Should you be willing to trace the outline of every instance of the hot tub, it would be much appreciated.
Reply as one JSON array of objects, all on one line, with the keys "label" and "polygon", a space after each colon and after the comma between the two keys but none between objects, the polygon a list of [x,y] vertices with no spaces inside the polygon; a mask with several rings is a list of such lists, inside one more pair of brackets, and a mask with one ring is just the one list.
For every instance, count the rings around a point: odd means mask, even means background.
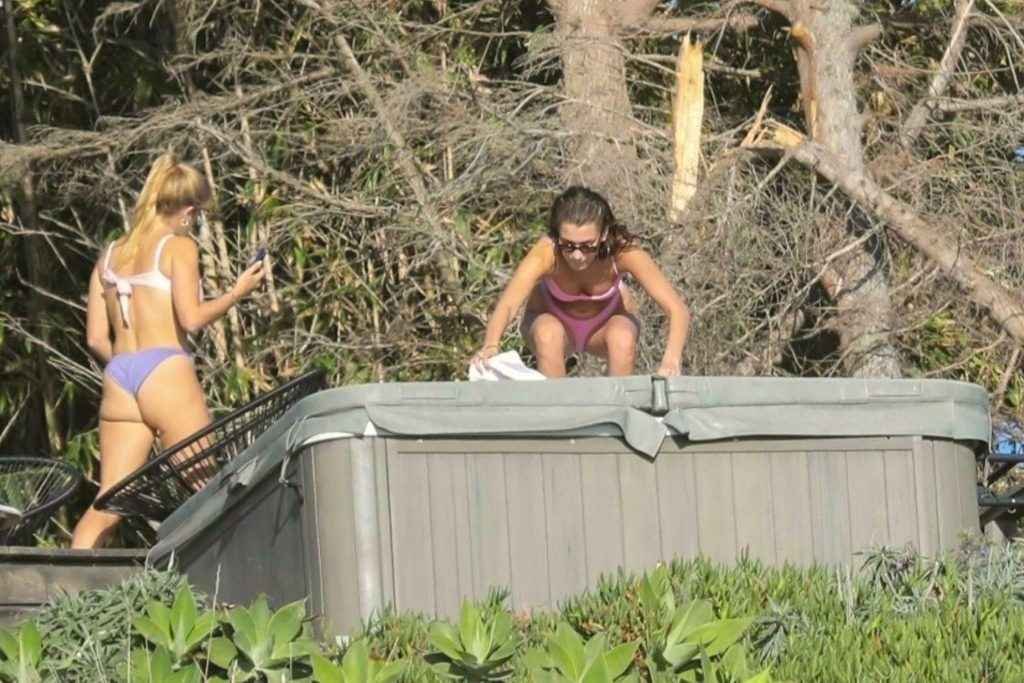
[{"label": "hot tub", "polygon": [[383,605],[453,617],[463,597],[483,597],[491,586],[509,587],[514,609],[549,605],[595,584],[600,574],[647,569],[660,561],[701,554],[726,564],[746,555],[770,564],[851,564],[858,552],[877,545],[912,546],[929,555],[952,548],[963,534],[978,533],[975,455],[989,439],[988,395],[978,386],[949,381],[635,377],[616,379],[594,378],[537,382],[378,384],[328,390],[304,399],[163,524],[150,563],[174,562],[203,590],[229,602],[244,602],[264,592],[276,603],[308,597],[326,632],[346,633]]}]

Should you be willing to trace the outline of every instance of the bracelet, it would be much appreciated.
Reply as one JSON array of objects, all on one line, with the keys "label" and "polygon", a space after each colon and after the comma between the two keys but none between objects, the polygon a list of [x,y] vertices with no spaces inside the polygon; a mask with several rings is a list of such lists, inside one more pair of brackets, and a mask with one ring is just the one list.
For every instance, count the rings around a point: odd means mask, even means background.
[{"label": "bracelet", "polygon": [[480,350],[483,351],[492,348],[496,350],[500,348],[500,344],[489,344],[491,345],[486,345],[482,346]]}]

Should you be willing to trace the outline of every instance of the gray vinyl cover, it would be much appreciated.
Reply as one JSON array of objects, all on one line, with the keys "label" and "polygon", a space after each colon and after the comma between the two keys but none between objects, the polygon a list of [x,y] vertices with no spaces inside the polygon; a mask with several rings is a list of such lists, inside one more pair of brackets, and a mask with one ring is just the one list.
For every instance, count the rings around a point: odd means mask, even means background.
[{"label": "gray vinyl cover", "polygon": [[276,471],[305,446],[323,440],[368,436],[397,437],[555,438],[594,435],[621,437],[634,450],[655,459],[666,436],[679,435],[696,442],[747,437],[823,437],[924,436],[987,444],[991,433],[987,393],[976,384],[939,380],[793,379],[787,378],[634,376],[623,378],[579,378],[541,381],[400,383],[361,385],[328,390],[303,399],[161,525],[158,544],[150,551],[150,563],[157,563],[215,521],[239,496],[232,494]]}]

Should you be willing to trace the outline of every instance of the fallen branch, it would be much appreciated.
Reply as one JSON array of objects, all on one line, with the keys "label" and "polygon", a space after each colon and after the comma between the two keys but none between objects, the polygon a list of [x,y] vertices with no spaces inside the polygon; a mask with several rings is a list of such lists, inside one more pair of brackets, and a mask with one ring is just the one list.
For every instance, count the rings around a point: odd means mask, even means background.
[{"label": "fallen branch", "polygon": [[936,110],[946,113],[955,113],[987,109],[1003,109],[1008,107],[1019,106],[1024,107],[1024,94],[975,99],[939,99],[932,102],[931,107]]},{"label": "fallen branch", "polygon": [[636,33],[647,35],[661,35],[677,33],[683,34],[690,33],[712,33],[717,31],[729,29],[740,32],[744,32],[758,27],[759,21],[757,17],[749,14],[734,14],[720,18],[694,19],[690,18],[658,16],[652,17],[634,28]]},{"label": "fallen branch", "polygon": [[956,12],[953,22],[950,43],[940,63],[938,71],[934,75],[930,83],[927,96],[917,103],[907,118],[900,132],[900,140],[904,147],[908,147],[916,140],[924,126],[932,109],[932,102],[945,94],[965,44],[968,27],[968,19],[976,0],[958,0]]},{"label": "fallen branch", "polygon": [[935,228],[935,221],[925,221],[910,207],[888,193],[865,174],[849,170],[835,155],[792,129],[776,123],[767,126],[750,146],[754,149],[776,153],[786,153],[815,171],[823,178],[841,188],[850,198],[885,222],[888,229],[900,239],[940,266],[944,273],[963,288],[972,302],[988,310],[998,324],[1019,344],[1024,344],[1024,307],[1015,295],[989,276],[965,252],[962,246]]}]

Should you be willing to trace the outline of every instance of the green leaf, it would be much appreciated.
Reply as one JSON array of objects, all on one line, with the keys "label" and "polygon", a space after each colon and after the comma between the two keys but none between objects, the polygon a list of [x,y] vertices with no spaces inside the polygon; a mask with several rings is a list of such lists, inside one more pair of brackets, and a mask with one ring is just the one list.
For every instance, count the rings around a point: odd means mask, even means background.
[{"label": "green leaf", "polygon": [[185,652],[190,652],[205,639],[211,635],[214,630],[218,627],[217,615],[211,611],[207,611],[200,615],[195,621],[191,631],[186,638],[185,647]]},{"label": "green leaf", "polygon": [[378,670],[372,679],[374,683],[386,683],[397,678],[402,675],[407,667],[407,663],[402,661],[394,661],[386,664]]},{"label": "green leaf", "polygon": [[166,679],[167,683],[202,683],[202,673],[194,663],[193,665],[185,669],[176,672],[172,674]]},{"label": "green leaf", "polygon": [[720,620],[703,625],[695,629],[686,637],[687,641],[702,645],[706,648],[708,657],[713,657],[723,652],[739,640],[753,621],[751,618],[732,619]]},{"label": "green leaf", "polygon": [[19,649],[18,639],[10,632],[6,630],[0,630],[0,650],[7,660],[14,660],[18,659]]},{"label": "green leaf", "polygon": [[27,664],[34,668],[40,663],[42,655],[42,645],[40,633],[35,625],[32,621],[28,621],[22,627],[20,631],[21,651],[22,660]]},{"label": "green leaf", "polygon": [[604,657],[598,656],[588,665],[583,673],[581,678],[573,680],[578,680],[582,683],[611,683],[614,679],[610,674],[607,668]]},{"label": "green leaf", "polygon": [[268,630],[275,644],[282,644],[292,640],[299,634],[305,613],[303,601],[296,601],[281,608],[273,615],[268,624]]},{"label": "green leaf", "polygon": [[183,646],[187,637],[191,632],[195,624],[197,616],[197,609],[194,597],[187,582],[177,592],[170,612],[171,631],[175,641]]},{"label": "green leaf", "polygon": [[700,651],[699,645],[691,643],[681,643],[665,648],[661,654],[662,658],[675,668],[680,667],[696,659]]},{"label": "green leaf", "polygon": [[316,653],[312,655],[313,673],[313,678],[320,683],[349,683],[350,680],[363,680],[361,679],[352,679],[344,675],[341,667],[334,664],[320,654]]},{"label": "green leaf", "polygon": [[696,600],[678,608],[672,622],[670,630],[666,637],[667,645],[673,645],[686,639],[690,632],[700,626],[713,620],[714,616],[711,604],[704,600]]},{"label": "green leaf", "polygon": [[171,610],[161,602],[153,600],[147,604],[147,613],[152,621],[159,630],[164,633],[168,642],[171,640]]},{"label": "green leaf", "polygon": [[470,601],[464,601],[461,610],[459,626],[459,635],[462,649],[466,651],[471,651],[472,644],[476,639],[481,628],[481,621],[478,610]]},{"label": "green leaf", "polygon": [[446,623],[440,622],[435,622],[430,626],[428,639],[432,647],[453,660],[460,660],[463,654],[457,640],[458,636],[452,626]]},{"label": "green leaf", "polygon": [[341,669],[343,675],[350,681],[365,681],[369,673],[369,654],[368,649],[364,641],[358,641],[351,644],[344,656]]},{"label": "green leaf", "polygon": [[232,642],[229,639],[222,637],[211,639],[208,646],[208,659],[215,665],[223,669],[227,670],[238,655],[238,651]]},{"label": "green leaf", "polygon": [[148,641],[154,645],[165,647],[170,647],[171,643],[166,634],[149,618],[140,616],[134,619],[132,623],[135,629]]},{"label": "green leaf", "polygon": [[621,675],[628,669],[639,646],[639,641],[630,642],[622,644],[614,648],[604,655],[609,675],[614,679]]}]

